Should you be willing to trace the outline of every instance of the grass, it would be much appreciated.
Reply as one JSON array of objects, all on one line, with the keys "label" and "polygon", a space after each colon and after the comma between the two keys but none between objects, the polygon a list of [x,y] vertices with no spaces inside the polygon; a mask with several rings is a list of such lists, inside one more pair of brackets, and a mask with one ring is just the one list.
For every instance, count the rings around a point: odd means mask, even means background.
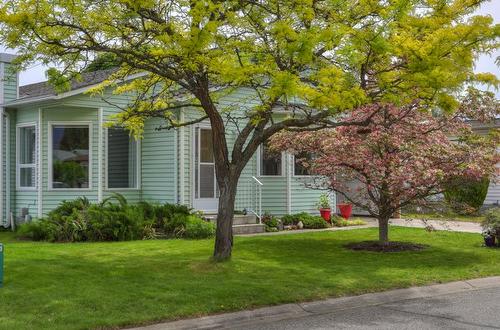
[{"label": "grass", "polygon": [[449,221],[472,222],[477,223],[481,223],[484,219],[484,215],[461,215],[453,213],[405,213],[401,215],[403,218],[414,219],[427,219],[432,220]]},{"label": "grass", "polygon": [[141,324],[284,303],[363,293],[410,286],[496,275],[500,275],[500,249],[483,249],[481,235],[438,231],[429,233],[421,229],[391,227],[392,240],[423,243],[431,246],[426,251],[383,254],[346,250],[343,244],[377,238],[377,229],[371,228],[346,231],[327,231],[290,235],[250,237],[236,237],[232,261],[222,264],[214,264],[208,260],[213,244],[213,240],[168,240],[98,243],[53,244],[14,241],[10,233],[0,233],[0,241],[5,243],[5,285],[0,290],[0,329],[74,329],[115,327]]}]

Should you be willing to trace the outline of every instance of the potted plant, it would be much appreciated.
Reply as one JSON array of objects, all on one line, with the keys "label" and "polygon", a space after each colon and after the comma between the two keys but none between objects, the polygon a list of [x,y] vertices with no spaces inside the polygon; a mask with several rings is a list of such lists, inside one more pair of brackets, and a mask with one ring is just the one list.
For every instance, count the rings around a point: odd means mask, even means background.
[{"label": "potted plant", "polygon": [[485,246],[490,247],[494,247],[495,245],[495,233],[490,230],[484,230],[482,233],[484,240]]},{"label": "potted plant", "polygon": [[352,204],[348,203],[340,203],[336,206],[338,206],[340,213],[340,214],[345,220],[349,219],[352,214],[352,208],[353,208]]},{"label": "potted plant", "polygon": [[319,199],[317,205],[320,212],[321,216],[325,221],[330,222],[331,220],[331,211],[330,200],[327,194],[322,194]]},{"label": "potted plant", "polygon": [[500,240],[500,207],[495,207],[486,212],[484,221],[482,222],[483,232],[484,241],[486,246],[490,247],[495,246],[495,242]]}]

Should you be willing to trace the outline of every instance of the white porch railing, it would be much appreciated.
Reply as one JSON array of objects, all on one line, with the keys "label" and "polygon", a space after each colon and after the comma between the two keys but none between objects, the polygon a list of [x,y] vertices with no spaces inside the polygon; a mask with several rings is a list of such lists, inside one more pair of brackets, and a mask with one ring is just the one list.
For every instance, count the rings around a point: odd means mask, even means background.
[{"label": "white porch railing", "polygon": [[251,176],[249,184],[251,185],[247,191],[248,192],[245,203],[246,205],[245,209],[247,213],[251,213],[255,215],[258,219],[260,224],[262,219],[262,189],[263,183],[254,176]]}]

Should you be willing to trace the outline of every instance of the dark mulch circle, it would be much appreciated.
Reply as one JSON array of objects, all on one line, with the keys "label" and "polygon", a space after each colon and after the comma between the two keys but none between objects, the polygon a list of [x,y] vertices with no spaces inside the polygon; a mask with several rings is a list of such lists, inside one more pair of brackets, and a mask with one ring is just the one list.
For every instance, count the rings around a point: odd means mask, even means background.
[{"label": "dark mulch circle", "polygon": [[393,241],[386,244],[383,244],[377,241],[365,241],[361,242],[358,242],[346,244],[344,247],[352,250],[359,251],[386,252],[392,252],[415,251],[420,251],[428,248],[428,245],[406,242],[401,242]]}]

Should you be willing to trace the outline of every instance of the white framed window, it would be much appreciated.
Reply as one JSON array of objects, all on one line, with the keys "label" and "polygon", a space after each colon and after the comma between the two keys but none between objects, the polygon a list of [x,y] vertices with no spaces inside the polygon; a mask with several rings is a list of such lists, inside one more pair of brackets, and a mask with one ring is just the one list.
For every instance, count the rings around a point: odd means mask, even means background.
[{"label": "white framed window", "polygon": [[18,189],[23,190],[36,190],[36,183],[37,145],[37,127],[35,123],[30,123],[28,124],[20,124],[16,126],[16,184]]},{"label": "white framed window", "polygon": [[106,141],[106,189],[138,189],[139,183],[139,169],[140,163],[139,152],[140,148],[139,141],[130,135],[129,131],[120,127],[107,128]]},{"label": "white framed window", "polygon": [[49,188],[55,190],[65,189],[72,190],[89,190],[91,187],[91,149],[92,151],[91,140],[92,124],[89,122],[49,122]]},{"label": "white framed window", "polygon": [[303,152],[296,155],[293,155],[293,175],[296,176],[310,176],[312,175],[310,167],[306,166],[305,162],[306,163],[314,158],[314,157],[311,153]]},{"label": "white framed window", "polygon": [[258,162],[258,170],[259,176],[277,176],[279,177],[284,175],[284,168],[283,153],[279,152],[271,152],[266,142],[259,147],[257,160]]}]

